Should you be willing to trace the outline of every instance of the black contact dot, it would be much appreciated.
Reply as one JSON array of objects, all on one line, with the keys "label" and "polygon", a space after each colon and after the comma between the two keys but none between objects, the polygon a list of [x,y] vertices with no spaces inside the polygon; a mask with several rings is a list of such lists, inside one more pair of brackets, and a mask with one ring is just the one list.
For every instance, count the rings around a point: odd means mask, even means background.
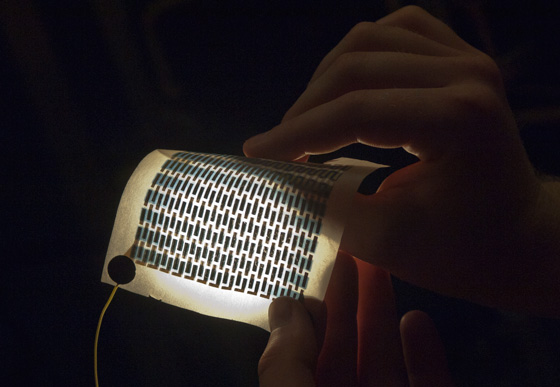
[{"label": "black contact dot", "polygon": [[128,256],[120,255],[115,257],[109,262],[108,267],[108,273],[111,279],[118,284],[121,285],[127,284],[133,280],[135,276],[135,265],[133,261]]}]

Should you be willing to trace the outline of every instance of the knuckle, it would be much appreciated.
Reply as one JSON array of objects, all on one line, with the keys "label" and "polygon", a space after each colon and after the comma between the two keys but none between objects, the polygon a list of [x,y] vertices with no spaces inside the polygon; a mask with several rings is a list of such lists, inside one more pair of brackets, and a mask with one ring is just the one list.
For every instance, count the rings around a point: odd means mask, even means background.
[{"label": "knuckle", "polygon": [[343,53],[336,58],[331,66],[331,71],[333,72],[334,76],[340,79],[345,80],[352,78],[355,74],[359,73],[359,70],[363,63],[364,54],[360,52],[346,52],[348,53]]},{"label": "knuckle", "polygon": [[358,142],[361,136],[359,128],[368,126],[372,123],[369,121],[372,109],[371,103],[372,99],[369,90],[353,90],[343,95],[337,99],[335,109],[337,110],[335,115],[339,117],[347,117],[351,124],[349,124],[340,137],[340,141],[346,144]]},{"label": "knuckle", "polygon": [[338,56],[332,64],[332,68],[335,73],[343,73],[352,72],[355,64],[356,55],[352,52],[353,53],[344,53]]},{"label": "knuckle", "polygon": [[479,57],[480,65],[482,72],[485,76],[485,79],[489,81],[493,85],[502,87],[502,75],[500,70],[497,64],[490,56],[484,54]]},{"label": "knuckle", "polygon": [[415,18],[424,17],[429,13],[421,7],[417,5],[408,5],[401,8],[396,12],[398,12],[404,17],[411,18]]},{"label": "knuckle", "polygon": [[397,22],[406,25],[411,25],[422,24],[427,18],[432,16],[425,10],[419,6],[415,5],[409,5],[401,8],[394,13],[394,16]]},{"label": "knuckle", "polygon": [[498,66],[494,60],[486,54],[480,53],[479,55],[473,56],[466,62],[468,69],[469,73],[474,75],[478,79],[487,84],[493,87],[498,89],[502,87],[502,77],[501,72]]},{"label": "knuckle", "polygon": [[471,121],[481,119],[487,120],[493,117],[502,110],[502,101],[500,97],[493,88],[481,83],[474,83],[451,88],[448,97],[452,107],[457,112],[459,116]]},{"label": "knuckle", "polygon": [[258,373],[259,377],[261,377],[271,369],[274,365],[278,357],[274,354],[269,351],[263,354],[260,359],[258,363]]},{"label": "knuckle", "polygon": [[359,117],[364,115],[364,111],[367,111],[369,108],[369,100],[370,96],[367,90],[354,90],[345,94],[339,98],[340,102],[340,107],[343,112],[349,116]]},{"label": "knuckle", "polygon": [[365,22],[360,22],[353,27],[347,34],[346,39],[350,41],[359,41],[363,40],[366,36],[370,35],[376,27],[375,23],[371,22],[363,21]]}]

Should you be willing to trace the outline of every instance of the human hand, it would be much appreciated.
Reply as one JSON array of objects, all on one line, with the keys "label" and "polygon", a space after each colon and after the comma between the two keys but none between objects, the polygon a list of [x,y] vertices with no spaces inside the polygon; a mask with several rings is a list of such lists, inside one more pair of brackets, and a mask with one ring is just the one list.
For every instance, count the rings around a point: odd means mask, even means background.
[{"label": "human hand", "polygon": [[[453,386],[447,367],[444,348],[431,319],[424,313],[417,311],[407,313],[400,322],[400,334],[395,308],[395,302],[390,278],[387,272],[362,262],[356,262],[349,255],[339,254],[325,299],[327,312],[325,329],[323,317],[314,304],[305,304],[313,315],[313,321],[302,303],[286,297],[277,299],[272,303],[269,312],[271,335],[267,346],[259,364],[259,377],[261,387],[284,386],[367,386],[373,385],[386,386]],[[325,340],[319,352],[317,343],[323,335]]]},{"label": "human hand", "polygon": [[550,295],[560,290],[555,272],[559,269],[557,256],[547,246],[551,240],[560,240],[558,226],[552,232],[553,219],[542,207],[543,189],[528,160],[506,99],[499,70],[489,57],[465,43],[447,26],[418,7],[406,7],[373,23],[360,23],[323,59],[303,94],[289,110],[280,125],[247,141],[243,148],[247,156],[291,160],[305,159],[307,155],[327,153],[356,142],[378,147],[402,147],[419,158],[418,162],[397,171],[385,179],[375,195],[357,197],[340,247],[356,257],[382,267],[404,280],[429,289],[488,305],[544,312],[550,311]]}]

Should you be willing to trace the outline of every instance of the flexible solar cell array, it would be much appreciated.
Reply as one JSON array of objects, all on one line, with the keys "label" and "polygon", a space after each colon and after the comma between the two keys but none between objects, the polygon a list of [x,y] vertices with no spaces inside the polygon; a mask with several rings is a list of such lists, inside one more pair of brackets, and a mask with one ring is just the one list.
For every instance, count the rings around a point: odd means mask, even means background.
[{"label": "flexible solar cell array", "polygon": [[131,256],[137,263],[156,270],[213,287],[268,298],[285,295],[297,298],[306,290],[329,195],[336,181],[350,167],[280,162],[231,156],[177,152],[161,166],[145,196]]},{"label": "flexible solar cell array", "polygon": [[118,267],[116,257],[132,264],[134,273],[120,288],[203,314],[245,322],[269,330],[267,309],[274,298],[282,296],[320,300],[324,298],[355,192],[363,178],[381,166],[359,160],[339,159],[323,164],[288,162],[160,149],[150,153],[142,160],[128,181],[120,202],[103,270],[102,282],[115,285],[117,276],[111,277],[108,266]]}]

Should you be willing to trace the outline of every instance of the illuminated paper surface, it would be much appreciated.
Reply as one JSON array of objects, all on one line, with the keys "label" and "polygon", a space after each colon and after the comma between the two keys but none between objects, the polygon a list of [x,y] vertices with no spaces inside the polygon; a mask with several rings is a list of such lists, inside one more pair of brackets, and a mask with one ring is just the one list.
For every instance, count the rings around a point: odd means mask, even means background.
[{"label": "illuminated paper surface", "polygon": [[285,296],[323,299],[337,253],[346,217],[354,195],[363,178],[382,165],[351,159],[339,159],[323,164],[284,162],[239,157],[157,149],[144,158],[131,177],[121,198],[103,270],[102,282],[114,284],[107,272],[108,262],[117,255],[126,255],[136,263],[136,277],[121,288],[203,314],[250,323],[268,330],[268,306],[275,297]]}]

